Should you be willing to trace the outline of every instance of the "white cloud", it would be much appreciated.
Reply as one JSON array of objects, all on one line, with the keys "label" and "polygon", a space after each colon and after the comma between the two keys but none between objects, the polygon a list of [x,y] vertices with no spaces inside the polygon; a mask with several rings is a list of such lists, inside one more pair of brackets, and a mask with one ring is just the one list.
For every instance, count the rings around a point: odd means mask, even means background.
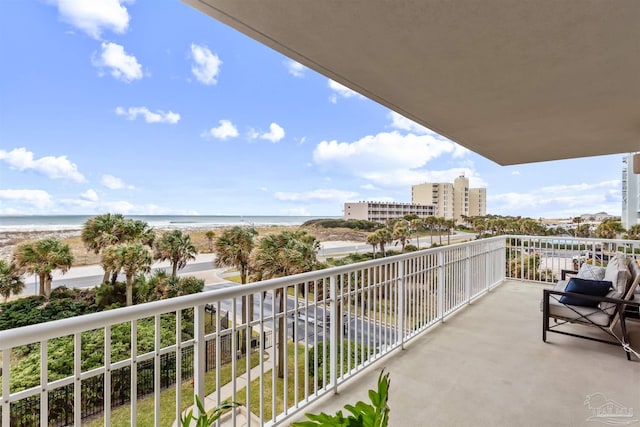
[{"label": "white cloud", "polygon": [[68,179],[77,182],[84,182],[85,178],[77,169],[77,165],[69,161],[66,156],[52,157],[54,156],[46,156],[38,159],[34,159],[34,154],[22,147],[14,149],[8,152],[0,149],[0,159],[6,162],[11,167],[21,171],[28,170],[34,170],[52,179]]},{"label": "white cloud", "polygon": [[299,78],[303,78],[307,69],[305,66],[293,60],[288,60],[284,62],[284,63],[289,73],[295,77]]},{"label": "white cloud", "polygon": [[180,114],[172,112],[173,111],[166,112],[159,110],[156,112],[152,112],[146,107],[130,107],[126,109],[122,107],[117,107],[115,111],[117,115],[125,116],[129,120],[135,120],[139,115],[143,116],[147,123],[162,123],[177,124],[181,117]]},{"label": "white cloud", "polygon": [[124,189],[134,189],[135,187],[127,184],[121,179],[112,175],[106,174],[102,176],[101,183],[106,187],[113,190]]},{"label": "white cloud", "polygon": [[359,177],[367,179],[378,185],[387,186],[400,186],[424,181],[425,172],[424,167],[428,162],[445,154],[453,154],[456,146],[450,141],[427,135],[401,134],[395,131],[388,133],[381,133],[365,137],[353,142],[323,141],[317,145],[313,153],[314,162],[321,167],[329,169],[338,169]]},{"label": "white cloud", "polygon": [[[426,134],[442,139],[446,139],[437,133],[405,117],[394,111],[390,111],[388,116],[391,121],[391,127],[395,129],[401,130],[421,135]],[[454,150],[452,154],[452,158],[460,158],[465,156],[471,151],[466,148],[456,143],[452,142],[454,145]]]},{"label": "white cloud", "polygon": [[512,175],[516,175],[516,176],[521,174],[520,171],[516,170],[515,170],[511,172]]},{"label": "white cloud", "polygon": [[218,139],[225,140],[229,138],[236,137],[239,135],[237,128],[233,124],[230,120],[223,120],[225,119],[219,121],[219,126],[211,128],[205,135],[207,136],[211,136]]},{"label": "white cloud", "polygon": [[348,199],[352,199],[358,196],[358,193],[348,191],[333,189],[317,189],[312,191],[300,192],[277,192],[273,194],[278,200],[289,201],[302,201],[321,200],[325,201],[330,200],[343,201]]},{"label": "white cloud", "polygon": [[497,194],[488,193],[487,198],[492,214],[537,216],[537,212],[544,210],[546,217],[566,217],[578,215],[584,213],[594,213],[602,211],[610,213],[619,211],[621,201],[620,184],[619,179],[599,182],[564,185],[548,186],[524,193],[518,193],[512,192]]},{"label": "white cloud", "polygon": [[108,202],[103,205],[107,208],[106,210],[110,212],[124,214],[128,214],[134,212],[142,214],[146,214],[146,212],[144,213],[140,210],[135,208],[137,207],[131,203],[127,201],[115,201],[111,202]]},{"label": "white cloud", "polygon": [[405,117],[394,111],[389,111],[388,117],[391,121],[391,126],[395,129],[407,131],[412,133],[421,134],[429,134],[436,135],[438,134],[425,127]]},{"label": "white cloud", "polygon": [[57,6],[61,20],[70,24],[86,33],[95,39],[99,39],[103,30],[109,30],[119,34],[124,33],[128,28],[130,17],[124,4],[134,2],[131,0],[93,0],[89,1],[85,0],[53,0]]},{"label": "white cloud", "polygon": [[194,62],[192,66],[191,70],[196,79],[202,83],[208,85],[213,85],[217,83],[217,76],[220,70],[220,67],[223,63],[216,54],[212,53],[207,47],[193,44],[191,46],[191,56]]},{"label": "white cloud", "polygon": [[296,208],[285,209],[281,210],[280,214],[284,215],[299,216],[311,216],[311,213],[304,207],[294,207]]},{"label": "white cloud", "polygon": [[88,190],[80,194],[80,198],[87,201],[92,202],[97,202],[99,198],[98,195],[95,190],[91,189],[88,189]]},{"label": "white cloud", "polygon": [[285,134],[284,130],[281,126],[274,122],[270,124],[270,131],[265,133],[260,134],[259,138],[271,141],[273,143],[277,142],[284,138]]},{"label": "white cloud", "polygon": [[365,190],[377,190],[377,187],[371,184],[364,184],[359,187]]},{"label": "white cloud", "polygon": [[102,51],[98,58],[95,52],[92,59],[93,65],[100,68],[109,68],[112,76],[117,79],[128,83],[135,80],[141,79],[143,75],[142,67],[138,62],[135,56],[126,53],[123,46],[110,42],[103,42],[101,45]]},{"label": "white cloud", "polygon": [[42,190],[18,189],[0,189],[0,200],[5,200],[13,202],[23,203],[27,205],[40,209],[48,208],[52,203],[51,196],[46,191]]},{"label": "white cloud", "polygon": [[330,102],[336,104],[338,97],[347,98],[355,97],[359,99],[364,99],[364,96],[363,96],[349,88],[331,79],[328,79],[328,84],[329,88],[333,91],[332,95],[330,97]]}]

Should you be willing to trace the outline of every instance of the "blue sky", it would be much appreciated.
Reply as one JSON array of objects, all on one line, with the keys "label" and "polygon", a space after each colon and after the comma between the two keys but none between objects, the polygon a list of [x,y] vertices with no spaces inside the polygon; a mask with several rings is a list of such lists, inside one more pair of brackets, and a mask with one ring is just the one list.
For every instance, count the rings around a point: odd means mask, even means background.
[{"label": "blue sky", "polygon": [[341,216],[344,202],[366,200],[411,202],[411,185],[426,182],[450,182],[461,173],[470,178],[471,187],[487,187],[487,213],[536,217],[566,217],[603,211],[620,216],[622,155],[616,155],[502,167],[410,121],[233,30],[176,0],[1,0],[0,5],[0,145],[0,214],[89,214],[111,212],[131,214],[292,215]]}]

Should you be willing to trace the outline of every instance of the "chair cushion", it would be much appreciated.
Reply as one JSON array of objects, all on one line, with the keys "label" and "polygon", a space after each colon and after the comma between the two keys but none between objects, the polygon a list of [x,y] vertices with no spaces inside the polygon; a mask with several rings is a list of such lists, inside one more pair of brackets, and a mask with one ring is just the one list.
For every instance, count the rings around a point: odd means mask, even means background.
[{"label": "chair cushion", "polygon": [[[554,318],[563,319],[570,321],[576,321],[582,323],[591,323],[605,327],[609,325],[611,320],[612,311],[603,312],[602,310],[596,307],[568,306],[559,302],[561,295],[549,295],[549,315]],[[561,281],[557,282],[553,289],[556,291],[565,291],[568,281]],[[542,301],[541,303],[541,312],[542,310]]]},{"label": "chair cushion", "polygon": [[554,318],[565,319],[571,322],[573,321],[583,323],[591,323],[605,327],[610,325],[611,318],[611,313],[602,311],[598,308],[590,307],[567,305],[560,303],[557,299],[558,295],[550,295],[549,302],[549,315]]},{"label": "chair cushion", "polygon": [[605,276],[606,269],[605,267],[595,266],[591,264],[587,263],[583,263],[578,272],[577,277],[582,279],[597,280],[603,280]]},{"label": "chair cushion", "polygon": [[614,257],[610,258],[605,271],[604,281],[611,281],[615,290],[624,294],[627,287],[628,279],[631,275],[627,266],[626,260],[624,254],[616,254]]},{"label": "chair cushion", "polygon": [[[608,294],[612,286],[612,282],[608,281],[589,280],[577,278],[571,278],[563,291],[593,296],[604,296]],[[597,307],[599,303],[574,296],[565,296],[560,297],[560,303],[574,305],[589,307]]]}]

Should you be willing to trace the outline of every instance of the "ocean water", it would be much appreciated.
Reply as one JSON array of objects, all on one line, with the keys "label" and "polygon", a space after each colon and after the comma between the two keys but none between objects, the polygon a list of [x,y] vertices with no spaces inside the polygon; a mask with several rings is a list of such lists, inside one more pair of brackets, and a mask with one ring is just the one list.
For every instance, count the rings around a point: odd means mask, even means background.
[{"label": "ocean water", "polygon": [[[200,229],[209,227],[213,228],[225,226],[244,225],[264,226],[273,225],[289,226],[302,224],[308,220],[328,217],[308,216],[224,216],[192,215],[124,215],[128,218],[145,221],[153,228],[196,228]],[[0,232],[15,231],[43,231],[76,230],[81,229],[85,221],[95,215],[26,215],[24,216],[0,216]]]}]

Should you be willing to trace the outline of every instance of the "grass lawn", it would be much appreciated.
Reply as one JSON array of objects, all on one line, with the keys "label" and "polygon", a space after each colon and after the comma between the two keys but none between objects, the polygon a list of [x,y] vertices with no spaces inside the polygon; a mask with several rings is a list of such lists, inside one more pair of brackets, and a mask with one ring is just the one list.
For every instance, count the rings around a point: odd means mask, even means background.
[{"label": "grass lawn", "polygon": [[[287,406],[291,407],[294,403],[295,386],[294,381],[295,364],[294,355],[294,345],[288,345],[287,366],[288,370],[287,375]],[[273,400],[272,397],[272,372],[265,373],[263,380],[264,398],[264,420],[267,421],[273,416],[272,411]],[[305,346],[298,344],[298,358],[299,362],[297,367],[299,383],[298,386],[298,398],[301,399],[305,397],[304,382],[305,375],[304,358],[304,354],[307,350]],[[250,389],[251,411],[259,417],[260,411],[260,379],[258,378],[251,382]],[[284,409],[284,379],[280,378],[276,378],[276,412],[281,413]],[[246,406],[246,388],[244,388],[237,393],[237,402]],[[313,388],[313,378],[309,378],[309,387]]]},{"label": "grass lawn", "polygon": [[[175,399],[175,387],[170,387],[160,393],[161,421],[160,425],[168,427],[172,425],[174,420]],[[143,426],[151,426],[154,422],[154,396],[153,394],[137,400],[137,424]],[[130,405],[124,405],[112,410],[111,417],[111,426],[130,426]],[[185,409],[193,404],[193,386],[190,379],[181,384],[182,392],[182,401],[181,410]],[[215,391],[216,372],[213,370],[205,374],[205,394],[209,394]],[[225,364],[220,371],[220,378],[221,386],[231,381],[231,364]],[[242,374],[246,372],[246,358],[240,358],[236,364],[236,370],[238,375]],[[98,427],[103,426],[103,418],[101,417],[82,425],[92,427]],[[259,364],[260,356],[258,352],[251,355],[251,367],[255,367]]]},{"label": "grass lawn", "polygon": [[240,274],[234,274],[236,275],[225,276],[224,279],[235,283],[241,284],[241,278]]}]

